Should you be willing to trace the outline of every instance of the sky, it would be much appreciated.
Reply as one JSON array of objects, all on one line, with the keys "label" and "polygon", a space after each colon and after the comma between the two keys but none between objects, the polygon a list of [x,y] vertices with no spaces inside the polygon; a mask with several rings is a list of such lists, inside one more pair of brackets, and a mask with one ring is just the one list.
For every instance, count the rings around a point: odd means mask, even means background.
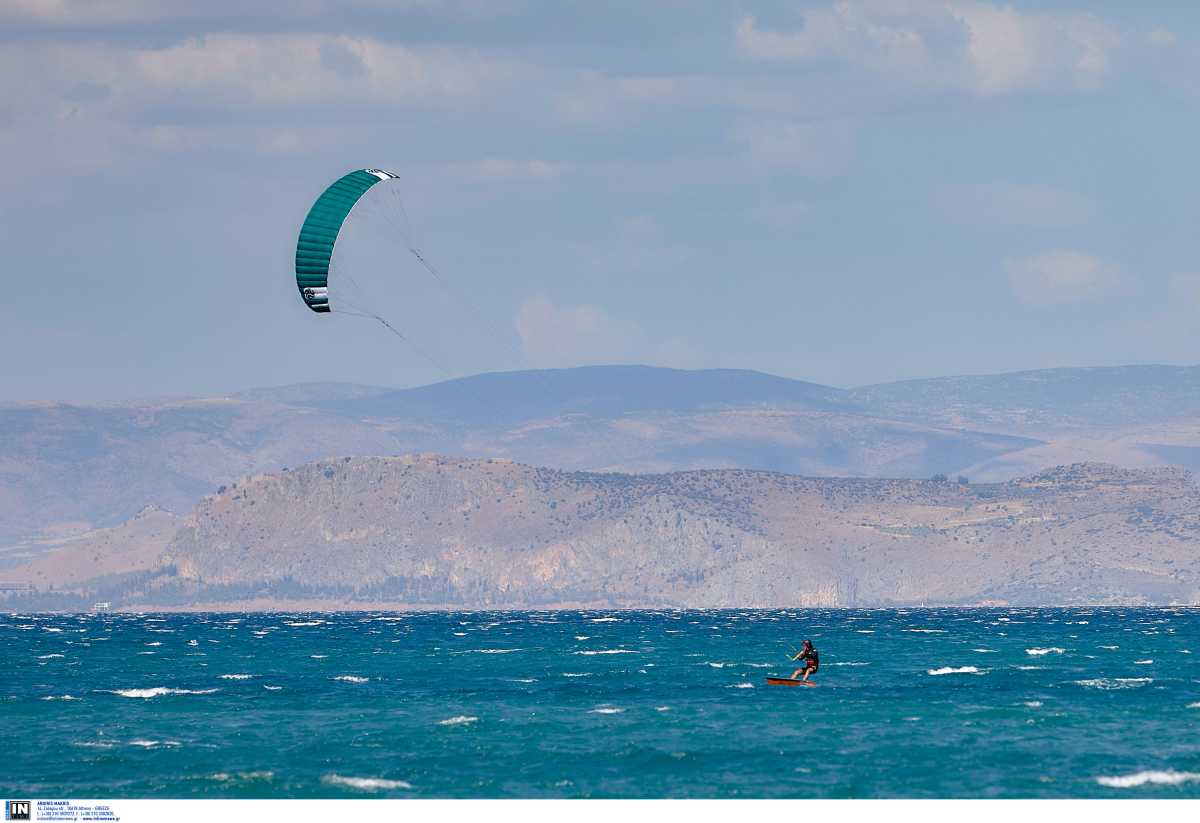
[{"label": "sky", "polygon": [[[843,387],[921,377],[1068,366],[1200,362],[1200,262],[1197,258],[1200,121],[1200,3],[930,1],[833,2],[402,0],[8,0],[0,5],[0,241],[6,251],[0,401],[89,400],[211,394],[315,380],[405,387],[488,370],[636,362],[684,368],[747,368]],[[312,314],[297,296],[292,265],[297,232],[311,202],[339,175],[368,166],[398,173],[415,242],[438,271],[434,279],[390,236],[360,263],[407,342],[368,320]]]}]

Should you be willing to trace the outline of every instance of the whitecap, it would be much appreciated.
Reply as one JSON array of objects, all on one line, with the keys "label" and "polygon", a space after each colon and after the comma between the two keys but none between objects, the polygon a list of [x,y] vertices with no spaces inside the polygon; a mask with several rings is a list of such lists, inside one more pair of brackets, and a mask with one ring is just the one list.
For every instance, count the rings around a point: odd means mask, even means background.
[{"label": "whitecap", "polygon": [[826,664],[830,666],[849,667],[861,667],[870,665],[870,662],[852,661],[847,662],[835,662]]},{"label": "whitecap", "polygon": [[1138,772],[1133,774],[1116,776],[1101,776],[1096,778],[1096,782],[1104,786],[1115,788],[1136,788],[1147,784],[1160,785],[1177,785],[1187,782],[1200,781],[1200,773],[1192,772],[1180,772],[1172,770],[1154,770]]},{"label": "whitecap", "polygon": [[952,674],[983,674],[984,672],[974,666],[964,666],[962,667],[944,667],[928,670],[928,674],[934,676]]},{"label": "whitecap", "polygon": [[1031,648],[1024,650],[1028,655],[1035,656],[1041,656],[1053,653],[1054,654],[1063,654],[1065,649],[1058,647],[1047,647],[1045,648]]},{"label": "whitecap", "polygon": [[575,654],[582,655],[601,655],[624,654],[635,654],[640,653],[635,650],[617,649],[613,649],[611,650],[583,650],[574,652]]},{"label": "whitecap", "polygon": [[1148,665],[1154,663],[1153,659],[1146,659],[1142,660],[1133,661],[1135,665]]},{"label": "whitecap", "polygon": [[60,696],[45,696],[39,699],[46,701],[53,701],[57,700],[68,701],[77,701],[82,699],[69,694],[65,694]]},{"label": "whitecap", "polygon": [[348,787],[365,791],[373,791],[391,789],[411,789],[412,785],[405,781],[379,778],[369,778],[337,775],[336,773],[323,776],[322,781],[328,784]]},{"label": "whitecap", "polygon": [[167,695],[206,695],[215,693],[218,689],[201,689],[197,690],[162,687],[152,687],[150,688],[137,688],[110,690],[99,690],[125,697],[147,699]]},{"label": "whitecap", "polygon": [[1115,690],[1137,688],[1153,682],[1153,678],[1145,677],[1137,678],[1099,678],[1073,681],[1078,685],[1103,690]]},{"label": "whitecap", "polygon": [[921,628],[908,628],[901,630],[905,632],[918,633],[945,633],[949,630]]},{"label": "whitecap", "polygon": [[479,649],[469,650],[469,653],[490,654],[505,654],[523,651],[523,649],[517,648],[513,649]]},{"label": "whitecap", "polygon": [[272,780],[274,776],[274,772],[267,770],[258,771],[242,772],[232,774],[228,773],[220,772],[208,775],[209,779],[221,782],[251,781],[260,780]]},{"label": "whitecap", "polygon": [[318,620],[314,621],[291,622],[284,621],[284,625],[295,627],[308,627],[322,625],[325,621]]},{"label": "whitecap", "polygon": [[321,654],[313,654],[309,656],[312,659],[326,659],[329,655]]},{"label": "whitecap", "polygon": [[479,717],[474,716],[461,715],[438,721],[438,725],[445,726],[463,725],[472,723],[478,721]]},{"label": "whitecap", "polygon": [[616,622],[620,622],[620,618],[612,617],[602,617],[600,618],[594,618],[589,621],[595,623]]},{"label": "whitecap", "polygon": [[341,681],[359,684],[369,682],[369,678],[353,675],[338,675],[331,679],[337,681]]},{"label": "whitecap", "polygon": [[667,706],[659,706],[654,709],[659,712],[666,712],[671,710],[671,707]]},{"label": "whitecap", "polygon": [[563,672],[562,676],[570,678],[574,678],[583,677],[593,676],[593,673],[583,673]]},{"label": "whitecap", "polygon": [[182,744],[177,741],[163,741],[142,739],[138,738],[129,741],[129,745],[138,746],[144,748],[171,747],[177,747]]},{"label": "whitecap", "polygon": [[605,714],[605,715],[623,713],[626,709],[609,706],[601,706],[589,711],[588,713]]},{"label": "whitecap", "polygon": [[753,689],[754,685],[747,682],[743,682],[729,685],[728,688],[743,689]]},{"label": "whitecap", "polygon": [[52,654],[39,655],[36,659],[46,659],[63,658],[66,656],[64,654],[56,653],[50,653]]},{"label": "whitecap", "polygon": [[255,677],[255,674],[237,673],[231,674],[223,674],[219,676],[220,679],[233,680],[246,680]]},{"label": "whitecap", "polygon": [[1039,708],[1043,706],[1042,701],[1038,701],[1027,701],[1022,704],[1025,706],[1031,708]]},{"label": "whitecap", "polygon": [[282,690],[283,687],[274,685],[270,685],[264,684],[263,687],[264,689],[273,691]]}]

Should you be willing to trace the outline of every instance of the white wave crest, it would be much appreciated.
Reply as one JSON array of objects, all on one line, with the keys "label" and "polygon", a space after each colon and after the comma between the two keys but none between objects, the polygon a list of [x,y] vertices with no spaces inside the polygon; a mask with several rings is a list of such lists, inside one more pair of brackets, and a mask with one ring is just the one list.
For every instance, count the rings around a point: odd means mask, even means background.
[{"label": "white wave crest", "polygon": [[122,697],[147,699],[167,695],[206,695],[215,693],[218,689],[201,689],[197,690],[162,687],[152,687],[150,688],[139,688],[108,690],[102,690]]},{"label": "white wave crest", "polygon": [[974,666],[964,666],[962,667],[943,667],[936,669],[932,669],[928,670],[928,674],[934,676],[953,674],[975,674],[977,675],[985,673],[983,671]]},{"label": "white wave crest", "polygon": [[369,678],[353,675],[339,675],[331,679],[336,681],[340,681],[360,684],[369,682]]},{"label": "white wave crest", "polygon": [[392,789],[412,789],[411,783],[401,780],[393,780],[378,778],[343,776],[335,774],[331,774],[323,776],[322,781],[328,784],[347,787],[365,791],[374,791]]},{"label": "white wave crest", "polygon": [[252,674],[242,673],[234,673],[232,674],[225,674],[219,675],[220,679],[233,680],[248,680],[256,676]]},{"label": "white wave crest", "polygon": [[273,779],[274,773],[268,770],[258,771],[242,772],[230,774],[231,773],[220,772],[209,775],[209,779],[215,780],[221,782],[243,782],[260,780],[264,780],[268,781]]},{"label": "white wave crest", "polygon": [[1099,678],[1073,681],[1078,685],[1103,690],[1115,690],[1137,688],[1153,682],[1153,678],[1145,677],[1137,678]]},{"label": "white wave crest", "polygon": [[1147,784],[1160,785],[1177,785],[1188,782],[1200,781],[1200,773],[1194,772],[1182,772],[1171,770],[1153,770],[1138,772],[1133,774],[1116,776],[1100,776],[1096,778],[1096,782],[1104,786],[1115,788],[1136,788]]},{"label": "white wave crest", "polygon": [[478,721],[479,718],[475,716],[460,715],[442,720],[438,722],[438,725],[445,726],[463,725],[472,723]]},{"label": "white wave crest", "polygon": [[612,649],[610,650],[586,650],[576,651],[575,654],[588,656],[597,655],[628,654],[635,654],[640,653],[635,650],[619,649]]},{"label": "white wave crest", "polygon": [[623,713],[626,709],[609,706],[601,706],[589,711],[589,713],[602,714],[606,715]]},{"label": "white wave crest", "polygon": [[1061,654],[1065,653],[1065,649],[1058,647],[1047,647],[1045,648],[1030,648],[1025,650],[1026,653],[1031,656],[1043,656],[1049,654]]}]

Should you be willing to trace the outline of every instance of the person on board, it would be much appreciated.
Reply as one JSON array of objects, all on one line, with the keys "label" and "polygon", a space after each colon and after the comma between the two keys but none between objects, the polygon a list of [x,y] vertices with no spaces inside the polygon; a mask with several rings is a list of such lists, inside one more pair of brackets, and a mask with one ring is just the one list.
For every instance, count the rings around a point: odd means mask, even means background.
[{"label": "person on board", "polygon": [[795,679],[799,678],[807,681],[811,675],[817,672],[819,668],[819,654],[813,645],[811,640],[805,639],[803,643],[801,650],[794,655],[791,659],[794,661],[803,660],[803,665],[792,674],[791,679]]}]

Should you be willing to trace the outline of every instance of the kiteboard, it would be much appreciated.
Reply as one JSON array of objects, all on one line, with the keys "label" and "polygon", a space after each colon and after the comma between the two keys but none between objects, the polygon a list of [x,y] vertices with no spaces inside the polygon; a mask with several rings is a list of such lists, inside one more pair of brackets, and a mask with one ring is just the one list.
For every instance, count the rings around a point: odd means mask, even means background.
[{"label": "kiteboard", "polygon": [[767,681],[768,685],[791,686],[807,686],[814,687],[818,685],[816,682],[799,679],[768,676]]}]

